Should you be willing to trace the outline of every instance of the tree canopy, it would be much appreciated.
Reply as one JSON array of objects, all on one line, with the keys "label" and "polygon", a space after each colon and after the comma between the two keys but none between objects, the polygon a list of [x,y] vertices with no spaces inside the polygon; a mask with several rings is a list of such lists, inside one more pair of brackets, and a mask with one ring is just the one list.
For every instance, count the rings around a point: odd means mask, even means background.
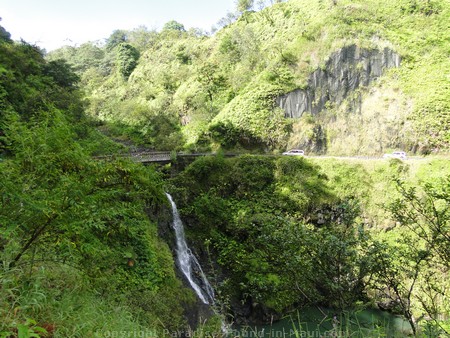
[{"label": "tree canopy", "polygon": [[185,30],[184,25],[174,20],[171,20],[164,24],[163,29],[164,30],[171,30],[180,31],[184,32]]}]

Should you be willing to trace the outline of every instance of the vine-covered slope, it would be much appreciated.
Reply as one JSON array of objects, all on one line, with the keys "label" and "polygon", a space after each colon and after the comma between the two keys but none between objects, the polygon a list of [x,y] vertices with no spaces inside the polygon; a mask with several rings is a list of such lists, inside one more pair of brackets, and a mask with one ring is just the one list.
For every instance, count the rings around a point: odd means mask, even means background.
[{"label": "vine-covered slope", "polygon": [[[449,3],[445,0],[357,1],[291,0],[257,11],[245,11],[238,19],[209,37],[194,30],[185,32],[180,25],[157,32],[141,29],[114,32],[104,47],[88,44],[75,48],[67,47],[48,55],[52,60],[63,56],[79,69],[87,95],[91,101],[89,111],[94,116],[117,125],[112,130],[158,149],[200,149],[208,147],[278,149],[289,147],[303,147],[309,151],[339,154],[379,154],[398,147],[423,152],[449,150],[449,79],[445,70],[449,68],[448,42]],[[350,82],[376,65],[376,60],[355,59],[349,64],[348,59],[332,57],[349,46],[355,46],[364,53],[374,55],[388,50],[397,58],[393,70],[386,67],[371,81],[355,86]],[[301,117],[285,118],[293,115],[278,108],[279,97],[297,89],[309,91],[313,86],[315,95],[309,104],[314,106],[316,100],[321,100],[320,109],[307,109]],[[338,76],[335,87],[314,87],[310,76],[319,70],[324,80]],[[332,99],[343,92],[345,96],[336,101]]]},{"label": "vine-covered slope", "polygon": [[190,302],[193,298],[176,277],[172,256],[168,246],[158,237],[156,224],[148,219],[145,210],[157,207],[166,203],[161,176],[154,170],[123,159],[102,160],[94,155],[115,153],[119,147],[97,133],[84,112],[84,107],[77,84],[78,78],[67,63],[60,61],[46,61],[38,48],[23,42],[17,43],[9,40],[9,34],[0,25],[0,137],[0,337],[76,336],[91,337],[126,330],[150,330],[156,333],[171,326],[175,330],[183,325],[181,301]]}]

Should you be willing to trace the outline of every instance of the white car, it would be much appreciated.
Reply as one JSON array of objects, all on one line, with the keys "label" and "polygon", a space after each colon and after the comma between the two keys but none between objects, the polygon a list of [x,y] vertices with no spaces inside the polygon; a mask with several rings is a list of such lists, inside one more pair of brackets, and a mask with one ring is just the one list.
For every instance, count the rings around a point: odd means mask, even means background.
[{"label": "white car", "polygon": [[385,154],[384,153],[383,158],[388,158],[386,159],[393,158],[401,159],[403,160],[407,158],[406,153],[402,151],[396,151],[394,152],[389,154]]},{"label": "white car", "polygon": [[285,152],[283,152],[283,155],[289,155],[300,156],[304,156],[305,154],[304,150],[297,149],[293,149]]}]

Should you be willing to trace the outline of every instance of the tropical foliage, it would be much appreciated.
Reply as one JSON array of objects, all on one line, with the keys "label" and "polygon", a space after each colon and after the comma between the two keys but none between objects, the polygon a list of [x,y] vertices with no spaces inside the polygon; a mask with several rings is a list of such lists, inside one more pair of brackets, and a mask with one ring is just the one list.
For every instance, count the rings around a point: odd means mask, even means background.
[{"label": "tropical foliage", "polygon": [[[245,153],[276,153],[289,145],[336,154],[369,154],[400,146],[421,153],[448,151],[450,142],[448,74],[449,6],[446,0],[353,1],[347,0],[317,0],[263,1],[236,1],[237,12],[228,14],[219,24],[223,27],[213,35],[171,20],[159,32],[140,27],[130,31],[116,29],[104,43],[86,43],[76,48],[68,46],[47,54],[36,46],[12,40],[8,31],[0,27],[0,337],[62,336],[67,337],[113,336],[120,333],[158,337],[188,327],[184,310],[195,307],[195,296],[176,275],[171,250],[161,235],[161,218],[169,218],[165,189],[173,193],[187,227],[188,240],[216,290],[218,309],[229,318],[269,321],[309,305],[341,309],[376,306],[407,318],[415,335],[437,336],[449,333],[449,168],[447,159],[412,161],[362,161],[253,155],[202,157],[185,167],[173,155],[171,172],[137,164],[121,155],[128,150],[123,144],[160,150],[207,151],[224,149]],[[389,48],[401,56],[401,67],[387,71],[370,87],[361,87],[338,104],[329,101],[322,112],[288,120],[276,102],[282,94],[307,87],[310,74],[316,70],[326,72],[329,55],[351,44],[368,50]],[[218,337],[219,319],[215,317],[199,326],[199,336],[211,328]],[[360,101],[358,113],[350,107]]]},{"label": "tropical foliage", "polygon": [[[373,167],[333,160],[316,160],[317,166],[302,158],[245,156],[229,159],[218,156],[197,160],[173,180],[173,189],[183,217],[188,224],[190,240],[205,263],[209,262],[209,276],[215,283],[223,310],[239,321],[242,316],[249,318],[279,318],[294,309],[317,305],[339,309],[347,309],[374,305],[402,315],[409,321],[414,333],[425,332],[448,332],[447,306],[445,300],[448,295],[448,251],[449,221],[448,170],[429,171],[425,177],[422,173],[412,175],[407,167],[399,161],[379,162]],[[425,187],[407,188],[403,181],[416,185],[416,180],[425,178],[436,183],[421,183]],[[439,166],[438,162],[422,164],[426,167]],[[379,221],[391,223],[376,225]]]},{"label": "tropical foliage", "polygon": [[[183,25],[175,21],[168,22],[160,32],[140,28],[130,31],[115,31],[104,46],[87,43],[77,48],[65,47],[47,55],[52,60],[63,57],[77,70],[90,101],[88,112],[106,122],[125,126],[121,128],[112,128],[115,132],[156,149],[172,149],[199,150],[223,146],[214,127],[217,123],[229,125],[237,132],[230,143],[235,148],[274,150],[300,146],[315,151],[315,142],[325,143],[320,148],[335,154],[380,154],[387,149],[399,147],[415,152],[447,151],[449,143],[448,120],[449,103],[448,79],[442,70],[449,67],[447,45],[449,39],[447,26],[449,6],[446,0],[403,0],[393,3],[389,1],[314,1],[293,0],[285,2],[276,1],[271,7],[268,1],[236,1],[237,13],[229,13],[229,20],[224,19],[223,28],[212,36],[195,29],[185,30]],[[401,57],[401,67],[387,72],[368,88],[363,86],[339,103],[330,102],[320,114],[307,114],[301,119],[285,119],[276,104],[277,97],[295,89],[307,89],[309,75],[318,68],[327,71],[326,63],[332,53],[352,44],[370,50],[391,49]],[[155,119],[171,121],[167,130],[155,131]],[[161,144],[159,134],[173,135],[180,142]],[[314,131],[320,130],[323,135],[319,141]]]},{"label": "tropical foliage", "polygon": [[33,337],[46,331],[50,334],[57,331],[60,336],[93,336],[96,331],[102,335],[106,329],[121,330],[125,327],[157,330],[162,328],[160,320],[175,328],[183,324],[180,299],[189,300],[175,276],[172,255],[166,244],[158,238],[155,223],[150,222],[145,212],[147,208],[165,204],[161,176],[154,170],[134,164],[124,159],[99,159],[91,156],[118,151],[119,147],[97,133],[83,112],[84,107],[77,84],[79,79],[68,64],[59,60],[47,62],[38,48],[25,43],[13,43],[5,37],[0,43],[2,79],[0,85],[1,96],[0,155],[0,263],[0,336],[8,337],[18,333],[20,337]]}]

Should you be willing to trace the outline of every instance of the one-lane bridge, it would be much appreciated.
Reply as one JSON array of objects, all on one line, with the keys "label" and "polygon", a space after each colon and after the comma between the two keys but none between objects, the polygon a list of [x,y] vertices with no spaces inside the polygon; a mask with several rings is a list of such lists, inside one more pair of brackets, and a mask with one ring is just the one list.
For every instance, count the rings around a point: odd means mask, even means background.
[{"label": "one-lane bridge", "polygon": [[[172,163],[178,160],[188,161],[192,161],[199,157],[208,156],[213,156],[217,154],[213,152],[205,153],[187,153],[179,152],[157,151],[137,151],[139,152],[134,152],[119,154],[108,156],[100,156],[96,158],[101,159],[111,159],[120,157],[125,158],[129,158],[133,161],[139,163],[148,164],[146,163],[165,164]],[[226,154],[223,156],[230,157],[237,156],[234,154]]]}]

